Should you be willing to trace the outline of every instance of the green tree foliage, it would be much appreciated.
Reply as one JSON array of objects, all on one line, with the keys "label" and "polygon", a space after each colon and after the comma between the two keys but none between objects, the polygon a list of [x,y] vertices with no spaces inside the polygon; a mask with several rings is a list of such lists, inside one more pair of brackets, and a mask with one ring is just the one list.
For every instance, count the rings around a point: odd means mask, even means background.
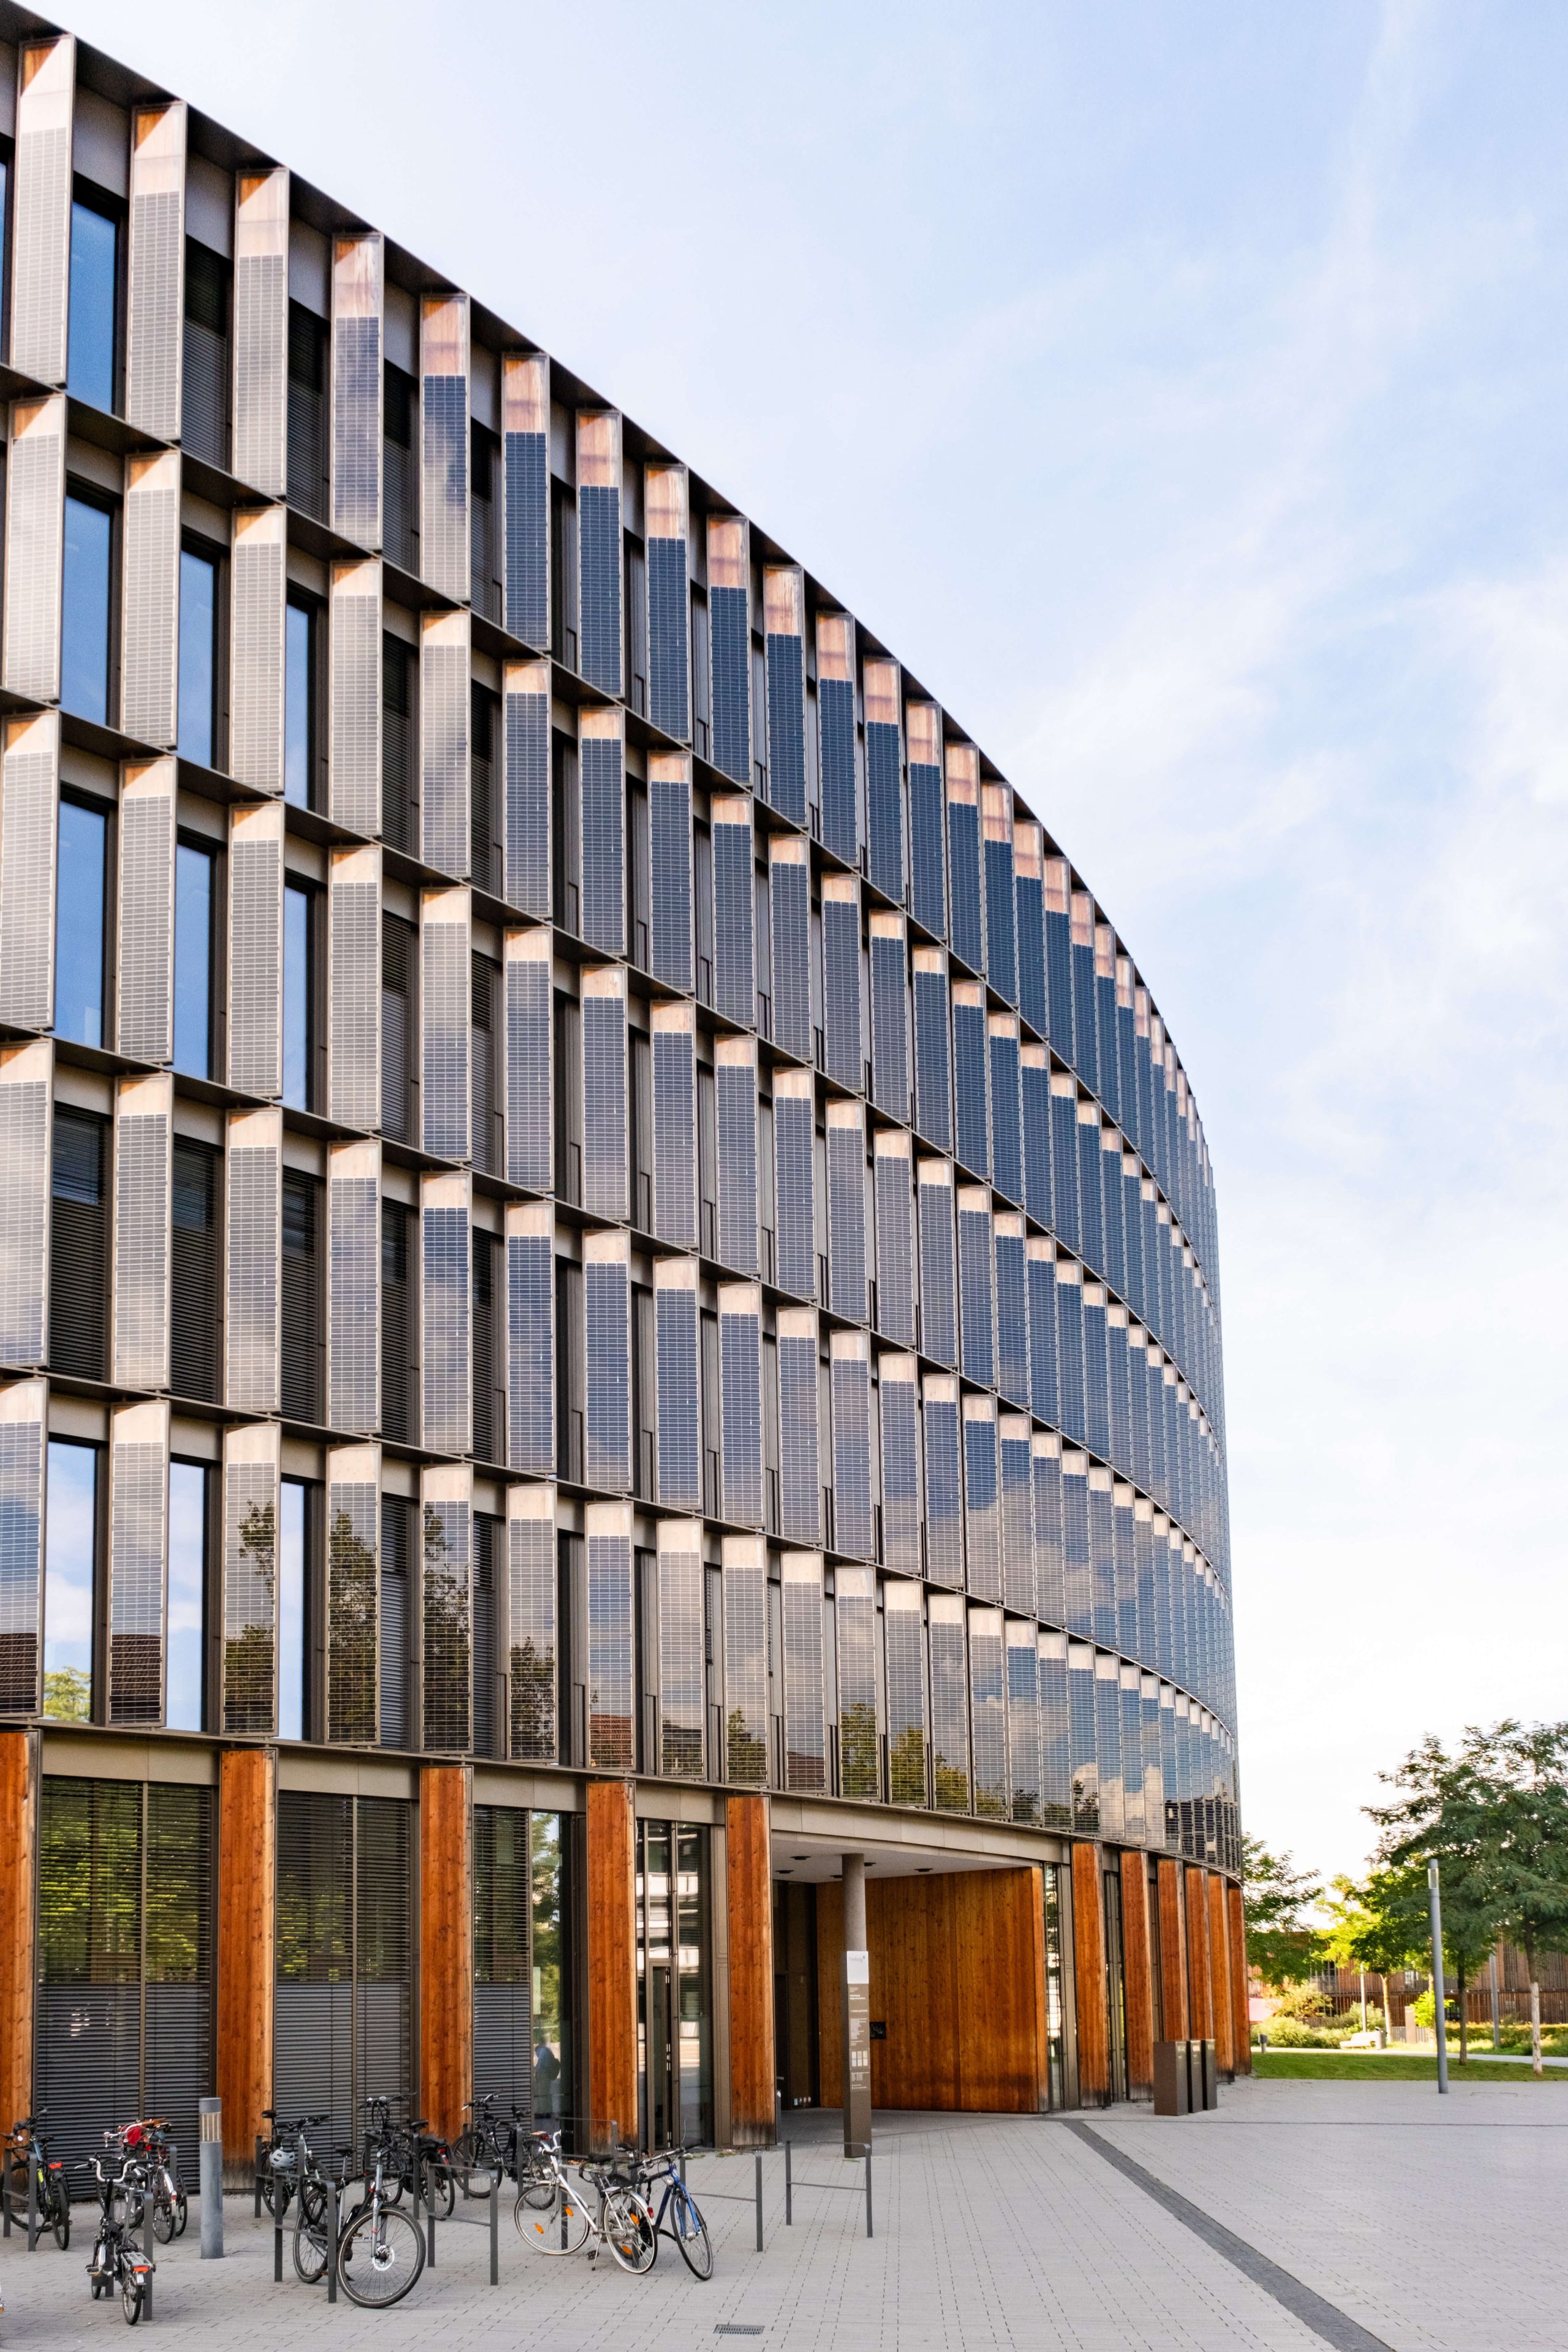
[{"label": "green tree foliage", "polygon": [[1243,1873],[1247,1960],[1268,1987],[1281,1988],[1301,1979],[1321,1961],[1321,1934],[1305,1916],[1321,1900],[1321,1885],[1307,1873],[1299,1871],[1290,1853],[1276,1854],[1252,1836],[1244,1837]]}]

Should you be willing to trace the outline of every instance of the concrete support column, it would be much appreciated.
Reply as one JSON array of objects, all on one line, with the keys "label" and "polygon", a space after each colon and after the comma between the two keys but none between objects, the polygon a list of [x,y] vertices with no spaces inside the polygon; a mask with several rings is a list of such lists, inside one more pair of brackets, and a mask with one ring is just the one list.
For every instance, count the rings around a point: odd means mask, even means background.
[{"label": "concrete support column", "polygon": [[728,1927],[731,2139],[736,2147],[771,2147],[775,2139],[775,2065],[771,1852],[768,1801],[765,1795],[731,1795],[726,1801],[726,1909]]},{"label": "concrete support column", "polygon": [[1244,1907],[1240,1885],[1231,1884],[1227,1889],[1230,1966],[1232,1985],[1236,2071],[1248,2074],[1252,2071],[1250,2051],[1249,1983],[1247,1959]]},{"label": "concrete support column", "polygon": [[1108,2105],[1110,2095],[1110,2065],[1105,1932],[1100,1853],[1098,1845],[1085,1842],[1072,1846],[1073,1924],[1079,2098],[1084,2105]]},{"label": "concrete support column", "polygon": [[424,1767],[420,1773],[420,2103],[433,2131],[451,2140],[468,2121],[463,2108],[472,2095],[472,1985],[473,1922],[470,1767],[457,1764]]},{"label": "concrete support column", "polygon": [[1142,1852],[1124,1851],[1121,1858],[1121,1878],[1128,2092],[1131,2098],[1152,2098],[1153,2087],[1154,1996],[1148,1860]]},{"label": "concrete support column", "polygon": [[586,1793],[586,1874],[589,2123],[595,2137],[614,2121],[623,2142],[636,2143],[638,2131],[635,1901],[636,1838],[632,1781],[603,1779],[589,1782]]},{"label": "concrete support column", "polygon": [[1157,1865],[1159,1911],[1161,1989],[1163,2038],[1180,2041],[1188,2037],[1188,1971],[1180,1866],[1173,1858],[1161,1858]]},{"label": "concrete support column", "polygon": [[845,1948],[845,1973],[842,1998],[843,2101],[844,2148],[846,2156],[869,2155],[871,2129],[868,1976],[850,1980],[850,1968],[869,1969],[864,1855],[846,1853],[842,1858]]},{"label": "concrete support column", "polygon": [[277,1790],[275,1751],[261,1747],[224,1750],[219,1759],[217,1917],[216,2092],[222,2102],[226,2185],[243,2188],[253,2176],[255,2140],[263,2128],[263,2110],[271,2105],[275,1957]]},{"label": "concrete support column", "polygon": [[26,1730],[0,1733],[0,2123],[6,2128],[13,2120],[32,2113],[36,1964],[35,1941],[38,1778],[37,1739]]},{"label": "concrete support column", "polygon": [[846,1853],[842,1858],[845,1944],[846,1950],[865,1950],[868,1948],[867,1922],[865,1867],[864,1856],[858,1853]]}]

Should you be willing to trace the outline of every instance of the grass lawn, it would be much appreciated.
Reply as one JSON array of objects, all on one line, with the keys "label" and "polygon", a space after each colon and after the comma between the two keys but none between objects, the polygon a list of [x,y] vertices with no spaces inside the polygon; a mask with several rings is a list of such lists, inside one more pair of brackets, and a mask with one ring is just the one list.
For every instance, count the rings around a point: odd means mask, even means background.
[{"label": "grass lawn", "polygon": [[[1295,2051],[1252,2052],[1253,2072],[1262,2079],[1387,2080],[1436,2082],[1436,2056],[1369,2052],[1324,2053]],[[1456,2052],[1449,2052],[1449,2081],[1536,2083],[1537,2079],[1530,2067],[1474,2058],[1461,2066]],[[1548,2067],[1541,2080],[1568,2084],[1568,2068]]]}]

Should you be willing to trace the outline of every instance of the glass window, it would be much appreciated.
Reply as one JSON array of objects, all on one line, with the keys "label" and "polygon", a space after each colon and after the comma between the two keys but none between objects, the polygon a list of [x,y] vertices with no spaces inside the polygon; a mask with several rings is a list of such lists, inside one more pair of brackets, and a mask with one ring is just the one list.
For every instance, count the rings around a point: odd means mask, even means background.
[{"label": "glass window", "polygon": [[100,724],[109,724],[110,597],[113,519],[107,508],[69,494],[65,501],[61,667],[62,708]]},{"label": "glass window", "polygon": [[292,804],[307,808],[313,804],[315,747],[315,614],[312,608],[290,601],[286,613],[285,713],[285,798]]},{"label": "glass window", "polygon": [[114,409],[118,226],[112,218],[79,202],[72,205],[69,294],[68,390],[72,396],[109,413]]},{"label": "glass window", "polygon": [[312,1016],[313,955],[311,892],[305,888],[289,884],[284,892],[284,1067],[283,1101],[288,1107],[303,1109],[311,1108],[311,1066],[314,1026]]},{"label": "glass window", "polygon": [[202,1465],[174,1460],[170,1465],[166,1724],[172,1729],[198,1731],[204,1727],[204,1696],[206,1616],[208,1507],[208,1472]]},{"label": "glass window", "polygon": [[281,1738],[300,1739],[305,1737],[307,1589],[306,1488],[299,1480],[282,1481],[278,1604],[279,1652],[279,1728]]},{"label": "glass window", "polygon": [[215,561],[187,548],[181,554],[178,746],[180,756],[207,767],[216,765],[216,721],[217,587],[217,566]]},{"label": "glass window", "polygon": [[174,999],[174,1067],[187,1074],[205,1077],[211,1075],[212,1040],[212,980],[216,872],[215,853],[181,842],[176,850]]},{"label": "glass window", "polygon": [[567,1893],[563,1863],[564,1819],[560,1814],[535,1812],[531,1816],[533,2103],[536,2129],[570,2115],[572,2066],[566,1949]]},{"label": "glass window", "polygon": [[44,1713],[75,1721],[89,1719],[91,1708],[98,1475],[98,1448],[61,1440],[48,1445],[45,1571]]},{"label": "glass window", "polygon": [[62,798],[58,813],[58,856],[56,967],[56,1034],[96,1048],[105,1045],[105,905],[108,823],[106,813]]}]

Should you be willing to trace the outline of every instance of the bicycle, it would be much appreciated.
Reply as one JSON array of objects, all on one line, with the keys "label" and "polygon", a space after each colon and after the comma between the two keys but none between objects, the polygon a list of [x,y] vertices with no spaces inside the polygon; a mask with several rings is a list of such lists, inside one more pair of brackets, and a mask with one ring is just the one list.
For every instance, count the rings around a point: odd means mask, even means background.
[{"label": "bicycle", "polygon": [[[331,2252],[328,2238],[328,2219],[331,2209],[331,2178],[323,2170],[302,2130],[299,2136],[298,2205],[292,2243],[292,2259],[297,2276],[306,2284],[316,2284],[325,2276]],[[342,2168],[354,2153],[352,2144],[338,2144],[335,2147],[339,2197],[339,2235],[344,2223],[342,2200],[350,2178]]]},{"label": "bicycle", "polygon": [[418,2280],[426,2262],[425,2235],[408,2214],[393,2203],[385,2189],[386,2159],[394,2136],[387,2125],[387,2101],[381,2099],[364,2103],[372,2111],[372,2133],[367,2135],[367,2197],[340,2231],[334,2256],[339,2282],[351,2300],[366,2308],[387,2308],[403,2298]]},{"label": "bicycle", "polygon": [[562,2133],[558,2131],[528,2134],[529,2156],[519,2163],[517,2197],[514,2205],[514,2226],[520,2237],[536,2251],[551,2255],[575,2252],[585,2243],[593,2227],[585,2203],[574,2190],[561,2150]]},{"label": "bicycle", "polygon": [[[702,2282],[711,2278],[714,2267],[713,2249],[708,2227],[679,2167],[689,2151],[676,2147],[638,2168],[639,2186],[649,2196],[660,2179],[666,2179],[666,2187],[654,2221],[656,2232],[672,2238],[692,2274]],[[672,2209],[672,2226],[666,2228],[666,2215]]]},{"label": "bicycle", "polygon": [[[263,2110],[263,2119],[273,2126],[273,2138],[260,2149],[259,2184],[262,2199],[276,2221],[281,2222],[312,2160],[306,2132],[329,2119],[324,2112],[279,2122],[274,2110]],[[319,2202],[324,2211],[324,2194]]]},{"label": "bicycle", "polygon": [[593,2224],[595,2233],[621,2268],[639,2276],[652,2268],[657,2259],[658,2239],[651,2214],[637,2184],[638,2163],[635,2157],[618,2155],[604,2161],[584,2163],[579,2167],[580,2175],[597,2192],[598,2211]]},{"label": "bicycle", "polygon": [[184,2231],[188,2222],[188,2201],[178,2171],[178,2150],[168,2136],[168,2119],[153,2117],[139,2120],[122,2127],[117,2136],[122,2148],[145,2161],[149,2171],[154,2233],[160,2242],[168,2243]]},{"label": "bicycle", "polygon": [[47,2111],[43,2110],[16,2122],[5,2149],[4,2196],[14,2223],[19,2219],[25,2227],[28,2210],[30,2166],[37,2165],[35,2213],[39,2229],[51,2229],[61,2252],[68,2248],[71,2221],[70,2201],[63,2164],[47,2157],[48,2141],[37,2130]]},{"label": "bicycle", "polygon": [[78,2168],[93,2172],[99,2184],[100,2207],[92,2252],[88,2269],[93,2300],[120,2289],[125,2322],[132,2326],[139,2323],[155,2265],[143,2246],[138,2246],[131,2235],[144,2211],[146,2182],[142,2168],[128,2158],[118,2178],[106,2174],[100,2158],[84,2160]]},{"label": "bicycle", "polygon": [[466,2104],[465,2110],[473,2118],[458,2137],[452,2149],[452,2161],[467,2189],[469,2177],[476,2171],[496,2169],[504,2177],[515,2172],[521,2120],[514,2107],[510,2124],[492,2113],[497,2095],[492,2092]]}]

